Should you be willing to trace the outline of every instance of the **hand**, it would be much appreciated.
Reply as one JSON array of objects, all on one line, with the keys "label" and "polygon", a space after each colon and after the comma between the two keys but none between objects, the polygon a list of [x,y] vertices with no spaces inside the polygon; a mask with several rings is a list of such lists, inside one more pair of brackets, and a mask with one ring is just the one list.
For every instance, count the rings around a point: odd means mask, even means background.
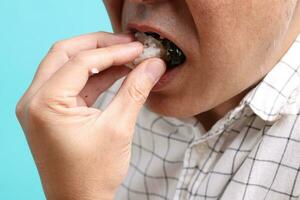
[{"label": "hand", "polygon": [[[126,175],[129,164],[132,138],[138,113],[152,88],[165,70],[165,65],[161,59],[149,59],[141,64],[131,72],[122,65],[135,59],[143,50],[143,45],[138,42],[133,42],[132,36],[124,34],[94,33],[59,42],[52,47],[48,54],[41,63],[33,81],[31,85],[17,105],[16,112],[25,133],[40,175],[47,199],[81,200],[88,199],[113,199],[115,191]],[[128,74],[118,93],[106,110],[102,111],[91,107],[99,94],[107,89],[118,79]],[[100,73],[92,76],[91,71]]]}]

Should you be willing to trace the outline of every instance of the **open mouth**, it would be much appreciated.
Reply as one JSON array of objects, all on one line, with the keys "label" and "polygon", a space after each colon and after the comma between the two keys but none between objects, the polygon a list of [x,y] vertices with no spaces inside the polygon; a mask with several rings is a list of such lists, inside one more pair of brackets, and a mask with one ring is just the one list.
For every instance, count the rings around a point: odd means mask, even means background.
[{"label": "open mouth", "polygon": [[165,38],[154,32],[144,32],[144,33],[133,30],[134,35],[137,41],[141,42],[144,46],[144,50],[142,54],[130,64],[129,65],[131,68],[137,65],[143,61],[144,60],[155,57],[160,58],[165,61],[167,67],[167,71],[175,68],[181,65],[186,61],[186,57],[182,50],[175,44],[171,41],[169,39]]}]

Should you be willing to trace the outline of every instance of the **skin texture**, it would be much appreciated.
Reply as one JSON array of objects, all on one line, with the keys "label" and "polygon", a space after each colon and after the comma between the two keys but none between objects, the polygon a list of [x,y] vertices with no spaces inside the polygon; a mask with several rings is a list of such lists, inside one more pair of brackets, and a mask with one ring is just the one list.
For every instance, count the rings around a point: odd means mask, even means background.
[{"label": "skin texture", "polygon": [[[129,164],[131,149],[131,143],[137,116],[151,89],[165,71],[165,65],[161,59],[150,59],[142,63],[131,72],[122,65],[135,59],[143,50],[143,45],[138,42],[132,42],[133,38],[129,35],[120,35],[105,33],[92,33],[56,43],[42,61],[31,85],[19,102],[16,109],[17,116],[21,124],[29,144],[42,181],[47,200],[72,200],[113,199],[116,190],[127,173]],[[90,107],[95,101],[97,97],[117,80],[125,75],[129,75],[116,96],[106,110],[100,110]],[[93,75],[92,71],[102,73]],[[97,95],[92,94],[97,90]]]},{"label": "skin texture", "polygon": [[116,32],[124,31],[129,23],[141,24],[160,28],[164,33],[171,34],[176,40],[187,56],[187,61],[177,76],[164,90],[150,94],[147,104],[153,111],[164,115],[176,117],[185,117],[196,116],[208,129],[220,118],[239,103],[248,90],[255,86],[272,68],[288,49],[300,31],[300,8],[298,0],[263,0],[253,0],[249,1],[239,0],[230,0],[226,1],[214,0],[209,1],[205,0],[151,0],[147,1],[137,0],[112,1],[105,0],[106,6],[111,17],[112,23]]},{"label": "skin texture", "polygon": [[[17,105],[16,112],[29,144],[48,200],[74,200],[113,199],[116,190],[127,173],[130,157],[132,138],[137,117],[151,90],[165,71],[166,67],[161,59],[150,59],[142,63],[132,71],[127,70],[123,65],[135,59],[143,51],[143,44],[133,41],[133,36],[126,34],[113,34],[98,32],[56,42],[42,61],[31,84]],[[217,0],[147,0],[143,1],[133,0],[119,1],[105,0],[116,32],[124,30],[129,22],[159,27],[162,31],[171,33],[188,57],[187,63],[182,67],[179,78],[174,79],[164,90],[150,93],[147,105],[156,112],[172,116],[197,116],[208,129],[219,118],[236,105],[249,89],[255,85],[274,65],[289,47],[299,32],[300,24],[300,6],[297,0],[286,1],[282,0],[223,1]],[[127,75],[124,83],[116,96],[104,111],[91,108],[97,97],[117,80]],[[102,72],[96,75],[91,72]]]}]

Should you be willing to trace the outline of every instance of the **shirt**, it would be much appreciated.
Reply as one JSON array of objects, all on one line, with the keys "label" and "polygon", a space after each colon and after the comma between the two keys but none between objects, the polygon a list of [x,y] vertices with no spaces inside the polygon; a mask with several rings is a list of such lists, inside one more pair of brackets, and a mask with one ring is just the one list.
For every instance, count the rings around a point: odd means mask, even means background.
[{"label": "shirt", "polygon": [[[137,122],[132,147],[132,155],[128,175],[118,190],[115,199],[146,200],[212,200],[216,199],[227,200],[300,200],[300,71],[300,34],[288,51],[276,65],[255,88],[246,95],[237,107],[231,110],[208,131],[205,131],[201,124],[196,118],[180,119],[161,116],[149,110],[145,107],[141,110]],[[116,93],[119,83],[98,98],[95,107],[104,109]]]}]

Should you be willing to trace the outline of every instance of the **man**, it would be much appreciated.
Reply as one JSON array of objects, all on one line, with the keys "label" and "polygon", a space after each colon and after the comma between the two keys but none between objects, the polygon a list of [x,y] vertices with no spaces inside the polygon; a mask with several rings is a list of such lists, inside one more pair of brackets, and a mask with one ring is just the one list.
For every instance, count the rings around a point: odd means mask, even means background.
[{"label": "man", "polygon": [[[299,141],[300,127],[298,117],[299,106],[292,105],[298,95],[300,56],[300,43],[296,43],[291,47],[300,30],[300,1],[201,1],[197,0],[175,1],[129,1],[105,1],[116,31],[124,30],[128,27],[148,31],[157,30],[175,40],[187,55],[187,61],[175,78],[163,88],[150,94],[148,104],[151,110],[160,114],[176,117],[186,117],[195,116],[204,127],[205,132],[196,126],[178,122],[171,126],[164,118],[151,114],[146,109],[140,116],[135,137],[130,172],[119,193],[120,199],[251,199],[296,199],[300,193],[299,177],[300,155]],[[184,141],[178,142],[178,138]]]},{"label": "man", "polygon": [[[249,1],[155,0],[135,0],[113,1],[105,1],[115,32],[142,32],[152,35],[158,35],[161,40],[165,39],[185,54],[186,59],[183,64],[174,67],[166,66],[158,59],[149,59],[131,72],[114,99],[103,112],[90,108],[99,94],[106,89],[117,79],[128,73],[124,68],[116,67],[92,77],[88,80],[88,71],[96,73],[105,69],[112,65],[122,65],[134,59],[141,51],[141,46],[122,36],[104,36],[91,46],[91,41],[100,36],[88,36],[69,40],[56,44],[41,65],[35,81],[18,105],[18,115],[27,135],[41,175],[46,194],[51,199],[80,199],[113,198],[115,194],[117,199],[221,199],[225,200],[250,199],[298,199],[300,195],[300,122],[299,118],[300,98],[299,90],[300,82],[300,43],[297,37],[300,32],[300,0],[261,1],[257,0]],[[115,90],[100,97],[94,106],[104,108]],[[146,103],[135,123],[137,112],[145,101],[149,90],[154,86]],[[50,65],[57,65],[48,76],[45,71]],[[132,145],[132,151],[129,172],[126,171]],[[136,124],[134,137],[129,133]],[[100,51],[97,47],[107,47]],[[93,46],[97,49],[88,51]],[[37,129],[43,133],[39,136]],[[46,108],[42,113],[37,111]],[[79,83],[74,83],[76,77]],[[26,114],[30,120],[25,120]],[[115,190],[121,184],[117,193]]]}]

